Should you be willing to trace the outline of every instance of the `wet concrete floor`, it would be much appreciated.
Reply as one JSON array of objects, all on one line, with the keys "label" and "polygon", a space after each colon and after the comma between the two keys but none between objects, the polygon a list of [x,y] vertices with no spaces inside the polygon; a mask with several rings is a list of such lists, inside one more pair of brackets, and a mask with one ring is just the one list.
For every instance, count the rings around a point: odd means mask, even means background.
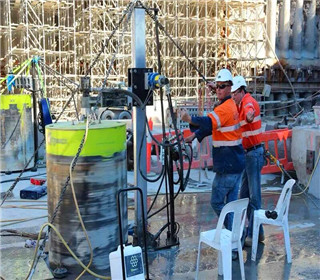
[{"label": "wet concrete floor", "polygon": [[[311,279],[320,279],[320,202],[313,197],[302,195],[296,196],[292,195],[289,213],[289,220],[292,257],[292,264],[287,263],[286,258],[283,234],[281,228],[270,226],[264,226],[266,238],[264,243],[259,243],[256,263],[251,261],[251,248],[245,247],[243,252],[244,258],[246,279]],[[180,245],[167,249],[148,251],[150,280],[171,279],[194,279],[199,238],[200,232],[215,228],[218,220],[210,205],[210,186],[200,189],[188,187],[185,193],[179,194],[175,201],[175,219],[179,224],[178,236]],[[10,268],[14,273],[6,273],[6,280],[17,279],[25,279],[21,276],[26,274],[27,269],[26,259],[32,259],[33,248],[27,249],[22,247],[26,238],[16,237],[2,237],[0,254],[2,271],[9,272]],[[218,275],[218,252],[213,249],[203,245],[201,253],[201,258],[199,279],[224,279]],[[282,187],[279,183],[279,176],[272,181],[263,182],[263,208],[273,210],[277,201]],[[148,231],[154,235],[167,222],[166,209],[148,220]],[[239,261],[232,261],[232,279],[241,279]],[[161,193],[150,213],[162,207],[166,202],[166,196]],[[51,279],[46,272],[35,274],[34,279]],[[166,244],[166,229],[161,235],[161,246]],[[39,225],[32,224],[32,229],[36,232],[43,221],[39,221]],[[150,195],[147,200],[150,207],[154,196]],[[66,279],[75,279],[76,275],[69,275]],[[80,279],[96,279],[86,275]],[[21,268],[20,278],[15,267]],[[28,231],[28,228],[20,228],[21,231]],[[297,188],[293,192],[300,192]],[[39,269],[43,269],[44,264]]]},{"label": "wet concrete floor", "polygon": [[[312,198],[318,207],[307,197],[303,196],[292,196],[289,214],[289,220],[292,257],[292,264],[287,263],[286,258],[283,234],[282,229],[268,225],[264,226],[266,238],[264,242],[259,244],[256,263],[251,261],[251,248],[245,247],[243,252],[245,265],[245,273],[246,279],[320,279],[320,228],[319,201]],[[176,198],[176,220],[180,226],[179,234],[180,246],[174,248],[149,253],[149,261],[150,279],[194,279],[195,275],[197,252],[200,232],[215,228],[217,223],[217,218],[210,205],[210,193],[197,193],[193,194],[183,194]],[[224,279],[218,275],[218,252],[204,245],[202,247],[199,279]],[[263,193],[263,209],[274,209],[279,193],[274,194]],[[165,214],[163,210],[162,217],[158,215],[156,219],[150,219],[149,223],[151,232],[155,231],[163,225]],[[232,279],[241,279],[239,261],[232,261]],[[165,201],[163,196],[161,201],[155,205],[160,206]],[[165,242],[166,233],[163,238]]]}]

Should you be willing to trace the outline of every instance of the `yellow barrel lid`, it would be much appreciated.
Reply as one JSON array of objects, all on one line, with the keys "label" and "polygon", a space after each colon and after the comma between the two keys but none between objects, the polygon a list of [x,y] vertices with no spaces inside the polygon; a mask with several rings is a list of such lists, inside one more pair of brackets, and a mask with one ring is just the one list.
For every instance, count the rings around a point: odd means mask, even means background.
[{"label": "yellow barrel lid", "polygon": [[[87,139],[79,156],[96,156],[109,157],[113,155],[114,153],[122,151],[126,149],[126,125],[121,122],[104,120],[99,123],[96,121],[88,126],[89,127]],[[51,124],[46,126],[46,148],[47,154],[63,156],[75,156],[77,152],[85,132],[86,126],[86,122],[57,122],[59,123]]]}]

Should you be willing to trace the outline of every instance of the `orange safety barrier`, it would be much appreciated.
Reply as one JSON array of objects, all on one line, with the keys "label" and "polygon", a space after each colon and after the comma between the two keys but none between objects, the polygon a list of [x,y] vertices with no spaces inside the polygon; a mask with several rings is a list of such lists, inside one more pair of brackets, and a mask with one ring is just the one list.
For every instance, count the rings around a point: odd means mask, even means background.
[{"label": "orange safety barrier", "polygon": [[[286,129],[279,129],[275,130],[267,131],[262,133],[262,141],[264,144],[266,150],[269,150],[270,153],[276,157],[283,166],[285,170],[294,170],[293,163],[289,154],[290,146],[291,146],[292,130]],[[207,137],[201,142],[202,148],[202,153],[197,159],[193,159],[191,167],[193,169],[199,168],[212,167],[213,163],[212,159],[210,143],[209,142],[209,137]],[[151,171],[157,173],[161,172],[161,164],[159,147],[154,140],[152,143],[156,156],[156,163],[153,162],[151,165]],[[279,167],[273,162],[267,159],[267,164],[263,166],[261,173],[264,174],[281,172],[280,171]],[[184,129],[183,134],[184,138],[188,137],[191,133],[189,129]],[[153,135],[160,143],[162,140],[162,134]],[[189,162],[185,160],[183,168],[186,169],[189,167]],[[173,131],[170,135],[176,135]],[[168,136],[169,132],[165,135]]]},{"label": "orange safety barrier", "polygon": [[[148,174],[151,170],[151,155],[152,143],[152,139],[150,134],[147,130],[147,151],[146,149],[147,157],[147,172]],[[149,126],[151,133],[153,129],[153,122],[151,118],[150,118],[148,122],[148,126]]]},{"label": "orange safety barrier", "polygon": [[[262,133],[262,142],[264,143],[265,149],[269,151],[283,166],[285,170],[294,170],[293,163],[291,157],[288,153],[288,151],[291,148],[292,130],[286,129],[278,129],[276,130],[266,131]],[[267,163],[262,169],[261,173],[264,174],[280,172],[279,167],[273,162],[267,159]]]},{"label": "orange safety barrier", "polygon": [[[207,167],[211,167],[213,163],[212,162],[211,151],[210,147],[209,140],[208,138],[205,138],[203,142],[201,144],[203,145],[202,150],[206,150],[197,158],[199,159],[193,159],[192,161],[191,168],[194,169],[198,168],[201,166],[203,168]],[[162,163],[161,163],[159,147],[155,141],[152,141],[152,145],[154,149],[156,156],[156,162],[151,164],[151,171],[157,173],[161,172],[161,167]],[[188,137],[191,133],[189,129],[187,129],[183,131],[183,136],[184,138]],[[153,135],[153,136],[157,141],[161,142],[162,140],[162,134],[155,134],[157,135]],[[184,170],[188,169],[189,167],[189,162],[188,160],[184,160],[183,165]],[[175,132],[171,132],[170,135],[176,135],[175,134]],[[166,137],[170,134],[166,132]],[[176,168],[174,165],[174,170],[176,170]]]},{"label": "orange safety barrier", "polygon": [[[202,152],[198,158],[199,159],[193,159],[191,167],[193,169],[200,168],[210,167],[214,166],[213,165],[213,162],[211,153],[211,149],[209,141],[209,137],[207,137],[199,144],[202,145]],[[184,138],[185,138],[191,135],[191,131],[188,129],[187,129],[183,131],[183,134]]]}]

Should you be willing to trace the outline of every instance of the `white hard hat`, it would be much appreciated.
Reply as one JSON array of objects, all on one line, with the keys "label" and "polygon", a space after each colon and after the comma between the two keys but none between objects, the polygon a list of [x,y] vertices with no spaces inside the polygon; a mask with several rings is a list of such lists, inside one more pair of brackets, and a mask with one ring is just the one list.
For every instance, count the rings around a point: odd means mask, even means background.
[{"label": "white hard hat", "polygon": [[233,80],[231,72],[227,69],[221,69],[218,73],[216,78],[216,82],[221,82],[230,81],[232,85],[233,84]]},{"label": "white hard hat", "polygon": [[233,92],[237,90],[238,89],[243,86],[243,87],[247,87],[247,85],[245,79],[244,80],[243,76],[237,76],[233,78],[233,85],[231,89],[231,92]]}]

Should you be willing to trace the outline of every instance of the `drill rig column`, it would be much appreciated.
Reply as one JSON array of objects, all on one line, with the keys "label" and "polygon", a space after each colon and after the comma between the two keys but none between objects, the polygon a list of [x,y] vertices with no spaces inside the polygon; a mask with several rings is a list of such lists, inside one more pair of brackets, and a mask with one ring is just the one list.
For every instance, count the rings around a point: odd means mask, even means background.
[{"label": "drill rig column", "polygon": [[[146,111],[141,109],[139,106],[133,106],[133,120],[134,142],[134,185],[142,190],[144,211],[145,217],[147,217],[147,183],[141,175],[139,169],[146,175],[146,142],[145,127]],[[146,66],[145,52],[146,48],[145,43],[145,10],[137,7],[134,10],[132,20],[132,59],[134,68],[145,68]],[[135,223],[137,227],[137,236],[142,236],[142,217],[140,196],[135,192]],[[139,152],[142,155],[139,157]],[[138,161],[140,157],[141,162]],[[141,146],[141,141],[143,142]]]}]

